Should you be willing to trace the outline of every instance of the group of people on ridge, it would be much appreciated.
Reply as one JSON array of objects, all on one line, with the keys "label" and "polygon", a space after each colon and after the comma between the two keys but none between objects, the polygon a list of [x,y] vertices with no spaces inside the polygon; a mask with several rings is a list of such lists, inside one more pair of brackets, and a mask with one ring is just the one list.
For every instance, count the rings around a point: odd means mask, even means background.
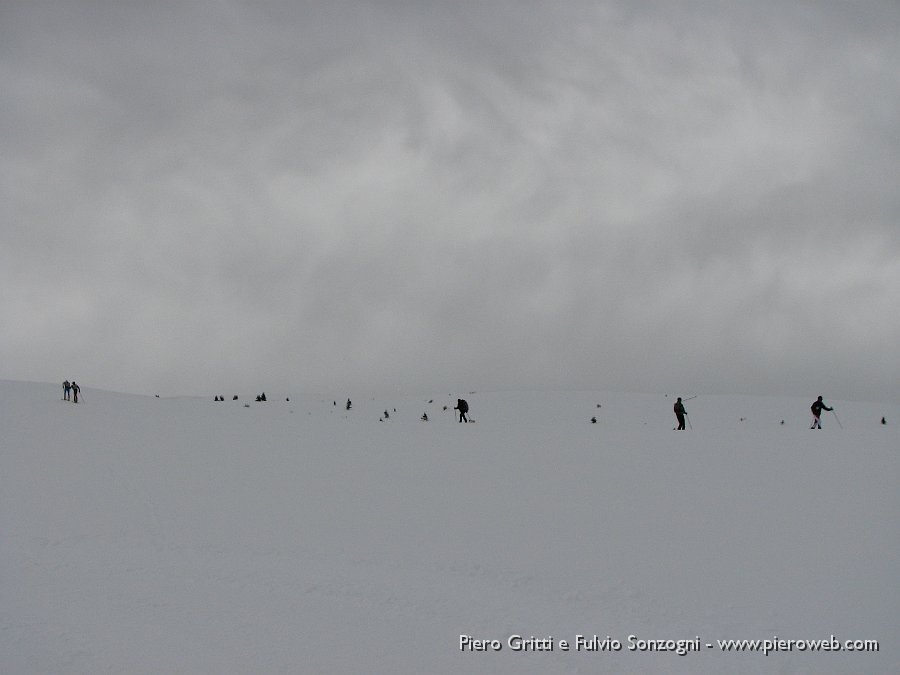
[{"label": "group of people on ridge", "polygon": [[74,381],[70,382],[67,380],[62,383],[63,391],[63,400],[67,401],[71,400],[75,403],[79,403],[80,386]]},{"label": "group of people on ridge", "polygon": [[[811,429],[822,429],[820,416],[823,411],[833,411],[833,407],[828,407],[823,400],[823,396],[820,395],[810,408],[813,418]],[[63,391],[63,400],[78,403],[81,389],[77,382],[67,380],[62,383]],[[677,423],[676,430],[685,430],[686,426],[687,413],[682,398],[678,397],[673,408]],[[459,412],[459,423],[469,422],[467,415],[469,408],[468,403],[463,399],[458,399],[457,406],[453,409]],[[266,401],[265,393],[256,397],[257,402]],[[348,399],[345,406],[346,410],[351,410],[352,402]],[[217,396],[216,401],[224,401],[224,397]],[[423,415],[422,419],[427,421],[427,415]],[[886,423],[883,417],[881,424]],[[233,398],[237,400],[237,395]]]}]

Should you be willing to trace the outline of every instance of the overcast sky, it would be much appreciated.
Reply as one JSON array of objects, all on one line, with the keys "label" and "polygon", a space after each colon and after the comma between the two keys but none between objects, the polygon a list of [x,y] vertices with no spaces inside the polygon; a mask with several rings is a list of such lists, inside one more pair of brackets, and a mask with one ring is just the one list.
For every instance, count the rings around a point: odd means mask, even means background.
[{"label": "overcast sky", "polygon": [[84,386],[160,395],[304,392],[340,397],[375,392],[459,392],[506,389],[586,389],[684,393],[783,393],[836,398],[900,398],[900,2],[591,2],[435,1],[329,2],[1,0],[0,13],[0,378],[54,382],[74,378]]}]

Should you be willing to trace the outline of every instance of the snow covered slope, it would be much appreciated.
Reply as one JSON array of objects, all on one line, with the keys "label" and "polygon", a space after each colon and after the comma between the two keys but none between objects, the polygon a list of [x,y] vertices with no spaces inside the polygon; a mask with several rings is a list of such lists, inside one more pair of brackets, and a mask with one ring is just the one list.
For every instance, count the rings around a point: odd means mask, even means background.
[{"label": "snow covered slope", "polygon": [[[11,673],[508,673],[681,672],[900,673],[900,409],[895,405],[830,401],[841,419],[825,413],[823,431],[808,431],[810,399],[700,396],[686,404],[694,430],[675,434],[671,395],[471,393],[359,399],[280,396],[271,391],[265,404],[190,398],[160,399],[84,389],[84,405],[62,402],[58,386],[0,381],[0,672]],[[808,645],[776,641],[832,639],[880,641],[878,652],[812,651]],[[771,640],[780,652],[723,652],[718,640]],[[500,651],[461,651],[461,636],[501,643]],[[468,399],[475,424],[458,424],[451,410],[458,396]],[[596,647],[622,645],[618,651],[575,650],[578,634]],[[514,651],[515,634],[527,639],[528,651]],[[645,651],[679,645],[700,651]]]}]

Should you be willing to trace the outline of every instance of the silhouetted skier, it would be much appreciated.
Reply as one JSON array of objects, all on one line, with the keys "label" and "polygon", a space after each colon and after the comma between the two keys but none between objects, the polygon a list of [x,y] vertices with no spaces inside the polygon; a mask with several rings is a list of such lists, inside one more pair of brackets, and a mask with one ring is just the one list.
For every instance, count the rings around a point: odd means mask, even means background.
[{"label": "silhouetted skier", "polygon": [[352,407],[351,400],[348,398],[347,400],[345,409],[349,411]]},{"label": "silhouetted skier", "polygon": [[459,410],[459,422],[464,422],[468,423],[467,413],[469,409],[468,404],[464,399],[458,399],[458,403],[454,410]]},{"label": "silhouetted skier", "polygon": [[62,385],[64,393],[64,400],[68,401],[70,398],[71,385],[69,381],[65,380]]},{"label": "silhouetted skier", "polygon": [[817,399],[811,406],[811,410],[813,417],[813,422],[810,429],[821,429],[820,417],[822,410],[831,411],[834,409],[826,406],[823,401],[823,397],[820,395]]},{"label": "silhouetted skier", "polygon": [[80,386],[76,384],[73,380],[71,384],[71,389],[73,397],[74,403],[78,404],[78,399],[80,391]]},{"label": "silhouetted skier", "polygon": [[676,402],[674,405],[674,412],[676,416],[678,423],[677,430],[685,430],[685,419],[686,411],[683,405],[681,397],[678,397]]}]

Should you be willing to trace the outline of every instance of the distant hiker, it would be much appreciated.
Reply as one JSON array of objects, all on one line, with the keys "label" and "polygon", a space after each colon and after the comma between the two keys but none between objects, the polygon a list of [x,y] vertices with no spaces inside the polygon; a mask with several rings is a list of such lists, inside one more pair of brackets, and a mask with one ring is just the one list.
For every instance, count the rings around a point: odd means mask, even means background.
[{"label": "distant hiker", "polygon": [[69,381],[65,380],[62,385],[64,393],[64,400],[68,401],[70,398],[71,385]]},{"label": "distant hiker", "polygon": [[826,406],[823,401],[823,397],[820,395],[817,399],[811,406],[811,410],[813,417],[813,422],[810,429],[821,429],[820,417],[822,410],[831,411],[834,409]]},{"label": "distant hiker", "polygon": [[678,397],[676,402],[674,405],[674,412],[676,416],[678,423],[677,430],[685,430],[685,419],[686,411],[683,405],[681,397]]},{"label": "distant hiker", "polygon": [[234,395],[232,400],[235,401],[239,400],[239,399],[238,395]]},{"label": "distant hiker", "polygon": [[882,425],[886,425],[886,420],[884,416],[881,419],[881,423]]},{"label": "distant hiker", "polygon": [[426,412],[422,414],[421,420],[427,422],[429,419],[427,415],[427,412]]},{"label": "distant hiker", "polygon": [[78,404],[78,399],[80,391],[80,386],[76,384],[73,380],[71,384],[71,389],[73,397],[74,403]]},{"label": "distant hiker", "polygon": [[458,399],[457,406],[453,409],[459,411],[459,422],[464,422],[468,423],[467,413],[469,409],[468,404],[464,399]]},{"label": "distant hiker", "polygon": [[345,409],[349,411],[351,408],[352,406],[351,401],[348,397],[346,404],[346,408]]}]

